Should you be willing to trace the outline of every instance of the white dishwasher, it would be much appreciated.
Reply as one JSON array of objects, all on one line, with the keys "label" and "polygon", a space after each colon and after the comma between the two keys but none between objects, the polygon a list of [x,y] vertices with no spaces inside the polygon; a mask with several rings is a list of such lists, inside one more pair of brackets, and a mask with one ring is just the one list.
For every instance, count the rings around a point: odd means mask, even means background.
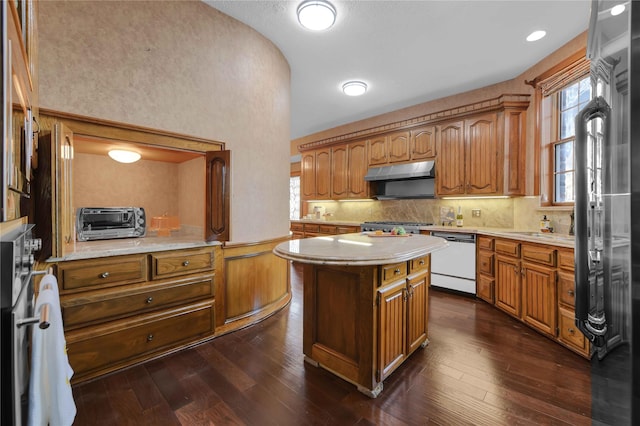
[{"label": "white dishwasher", "polygon": [[455,232],[443,232],[435,231],[430,234],[435,237],[440,237],[446,239],[449,244],[446,248],[436,251],[431,254],[431,286],[438,287],[465,293],[476,294],[476,263],[475,234]]}]

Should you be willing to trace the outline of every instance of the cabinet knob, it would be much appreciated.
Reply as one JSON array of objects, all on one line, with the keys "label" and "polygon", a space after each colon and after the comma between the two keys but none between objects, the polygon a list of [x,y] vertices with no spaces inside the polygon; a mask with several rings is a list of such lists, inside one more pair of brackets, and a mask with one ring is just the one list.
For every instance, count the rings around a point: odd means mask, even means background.
[{"label": "cabinet knob", "polygon": [[151,304],[153,301],[153,296],[152,298],[151,296],[147,298],[146,301],[147,304]]},{"label": "cabinet knob", "polygon": [[401,272],[399,268],[398,268],[394,270],[394,274],[400,274],[400,272]]},{"label": "cabinet knob", "polygon": [[147,337],[147,341],[149,342],[153,341],[154,336],[152,335],[154,334],[149,334]]},{"label": "cabinet knob", "polygon": [[576,331],[572,328],[569,328],[568,331],[570,334],[574,334],[575,332]]},{"label": "cabinet knob", "polygon": [[187,266],[189,265],[189,261],[188,260],[184,260],[186,261],[183,261],[182,265],[186,267]]},{"label": "cabinet knob", "polygon": [[419,262],[419,266],[420,264],[421,266],[425,264],[424,258],[423,260],[422,258]]},{"label": "cabinet knob", "polygon": [[568,290],[568,292],[567,292],[570,296],[574,296],[574,291],[572,290]]},{"label": "cabinet knob", "polygon": [[110,274],[108,273],[110,272],[102,272],[104,273],[100,274],[100,278],[108,278]]}]

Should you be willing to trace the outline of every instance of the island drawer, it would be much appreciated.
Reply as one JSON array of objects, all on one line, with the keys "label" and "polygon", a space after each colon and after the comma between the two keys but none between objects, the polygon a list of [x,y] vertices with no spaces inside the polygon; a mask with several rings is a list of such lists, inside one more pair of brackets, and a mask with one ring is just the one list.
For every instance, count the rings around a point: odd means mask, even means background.
[{"label": "island drawer", "polygon": [[205,302],[177,309],[167,310],[130,319],[124,319],[104,326],[90,327],[66,333],[69,362],[75,372],[73,381],[112,371],[122,365],[141,360],[160,350],[182,343],[186,343],[211,334],[214,329],[214,307],[212,302]]},{"label": "island drawer", "polygon": [[430,256],[429,255],[425,255],[411,260],[409,262],[409,273],[412,273],[418,271],[425,270],[429,269],[430,260]]},{"label": "island drawer", "polygon": [[213,249],[209,248],[203,249],[185,250],[162,252],[153,253],[151,256],[151,273],[152,279],[160,279],[175,276],[212,270],[214,265],[214,254]]},{"label": "island drawer", "polygon": [[87,290],[93,287],[101,288],[147,281],[147,255],[130,255],[126,256],[118,256],[98,259],[78,260],[58,263],[58,273],[59,285],[62,291],[77,290]]},{"label": "island drawer", "polygon": [[545,246],[522,244],[521,248],[522,258],[524,260],[535,262],[541,264],[547,265],[552,267],[556,265],[556,257],[555,255],[556,251],[553,247]]},{"label": "island drawer", "polygon": [[495,249],[496,253],[498,253],[514,257],[520,257],[520,243],[516,241],[508,240],[495,240]]},{"label": "island drawer", "polygon": [[83,293],[81,297],[62,297],[61,301],[64,325],[68,330],[88,325],[109,321],[131,315],[143,313],[201,299],[214,297],[214,274],[208,274],[189,278],[164,282],[159,281],[149,284],[140,284],[132,285],[124,291],[118,288],[105,291],[101,290]]},{"label": "island drawer", "polygon": [[407,262],[400,263],[387,265],[382,266],[381,271],[381,286],[386,284],[402,278],[406,277],[407,273]]}]

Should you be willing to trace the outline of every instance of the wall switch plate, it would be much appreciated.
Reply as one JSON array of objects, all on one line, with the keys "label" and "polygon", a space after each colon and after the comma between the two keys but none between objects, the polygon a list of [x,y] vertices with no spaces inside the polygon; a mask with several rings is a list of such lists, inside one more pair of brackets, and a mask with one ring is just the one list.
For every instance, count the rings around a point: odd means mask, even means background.
[{"label": "wall switch plate", "polygon": [[481,210],[479,209],[472,209],[472,217],[480,217],[481,215]]}]

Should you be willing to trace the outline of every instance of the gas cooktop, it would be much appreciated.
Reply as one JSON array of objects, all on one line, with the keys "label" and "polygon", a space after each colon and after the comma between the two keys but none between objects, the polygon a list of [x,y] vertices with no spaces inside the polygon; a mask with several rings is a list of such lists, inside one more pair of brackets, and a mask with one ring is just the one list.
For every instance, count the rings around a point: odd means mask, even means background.
[{"label": "gas cooktop", "polygon": [[402,226],[407,233],[418,233],[420,232],[419,228],[422,226],[432,226],[434,223],[422,222],[414,222],[392,221],[368,221],[361,224],[361,231],[372,231],[381,230],[384,232],[389,232],[395,227]]}]

